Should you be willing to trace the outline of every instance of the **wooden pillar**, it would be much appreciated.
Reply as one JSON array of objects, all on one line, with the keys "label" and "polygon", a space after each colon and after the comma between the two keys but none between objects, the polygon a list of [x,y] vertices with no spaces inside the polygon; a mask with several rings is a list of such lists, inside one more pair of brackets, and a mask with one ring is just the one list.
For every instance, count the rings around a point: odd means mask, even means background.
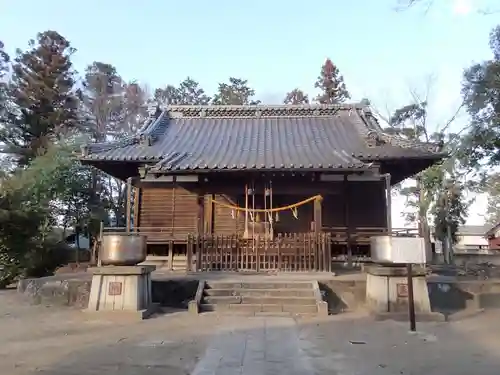
[{"label": "wooden pillar", "polygon": [[128,178],[127,181],[126,202],[126,233],[130,232],[131,226],[131,213],[132,209],[131,205],[132,187],[132,178]]},{"label": "wooden pillar", "polygon": [[348,267],[352,267],[352,257],[351,236],[351,231],[349,209],[350,209],[349,204],[350,197],[351,195],[349,191],[349,186],[348,182],[347,175],[344,175],[342,192],[343,190],[344,213],[344,222],[346,229],[346,235],[347,257]]},{"label": "wooden pillar", "polygon": [[[319,270],[322,271],[326,268],[326,255],[325,248],[321,240],[320,236],[322,225],[322,209],[321,200],[317,199],[314,202],[314,226],[313,230],[314,230],[315,237],[314,241],[316,249],[315,253],[315,257],[319,258],[320,262],[319,263],[320,265]],[[316,270],[318,270],[316,266]]]},{"label": "wooden pillar", "polygon": [[315,201],[314,199],[314,232],[317,234],[321,232],[322,226],[322,203],[320,199],[316,199]]},{"label": "wooden pillar", "polygon": [[386,219],[387,231],[390,236],[392,233],[392,202],[391,181],[391,176],[388,172],[386,175],[385,173],[385,182],[386,204]]},{"label": "wooden pillar", "polygon": [[[202,193],[198,193],[198,204],[197,227],[197,232],[196,236],[188,236],[188,242],[187,249],[188,253],[187,260],[188,264],[186,269],[191,270],[197,271],[200,269],[201,257],[201,248],[197,245],[200,241],[200,237],[204,235],[206,222],[205,216],[206,206],[207,202],[205,197]],[[194,264],[194,270],[193,267],[193,262]]]},{"label": "wooden pillar", "polygon": [[205,234],[212,234],[213,232],[213,203],[212,201],[214,198],[213,194],[206,194],[205,196],[205,200],[204,221],[204,230]]},{"label": "wooden pillar", "polygon": [[193,252],[193,242],[188,239],[187,243],[186,266],[186,271],[188,272],[192,271]]},{"label": "wooden pillar", "polygon": [[174,241],[170,240],[168,246],[168,259],[169,269],[172,270],[173,270],[174,250]]},{"label": "wooden pillar", "polygon": [[133,219],[133,226],[134,232],[138,232],[139,223],[140,217],[140,208],[141,192],[141,188],[139,187],[135,187],[134,190],[134,198]]},{"label": "wooden pillar", "polygon": [[204,195],[200,194],[198,194],[198,205],[197,226],[197,234],[199,235],[203,235],[205,228],[205,199]]}]

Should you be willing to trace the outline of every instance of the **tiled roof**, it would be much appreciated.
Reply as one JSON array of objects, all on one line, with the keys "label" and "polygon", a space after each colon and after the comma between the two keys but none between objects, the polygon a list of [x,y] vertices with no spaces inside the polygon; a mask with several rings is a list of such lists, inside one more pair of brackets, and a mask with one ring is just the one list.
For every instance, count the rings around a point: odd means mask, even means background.
[{"label": "tiled roof", "polygon": [[113,142],[87,145],[83,150],[83,159],[90,161],[142,161],[156,164],[153,170],[182,170],[205,169],[213,170],[228,169],[328,169],[363,168],[371,161],[399,158],[440,158],[435,145],[417,143],[384,133],[367,107],[359,105],[300,105],[258,106],[171,106],[148,121],[136,136],[129,137]]},{"label": "tiled roof", "polygon": [[495,236],[495,232],[497,232],[500,227],[500,223],[497,223],[497,224],[493,226],[489,225],[488,224],[487,229],[485,232],[485,237],[491,237]]},{"label": "tiled roof", "polygon": [[492,227],[488,225],[463,225],[465,226],[460,226],[458,229],[458,235],[473,236],[484,236],[485,232],[486,232]]}]

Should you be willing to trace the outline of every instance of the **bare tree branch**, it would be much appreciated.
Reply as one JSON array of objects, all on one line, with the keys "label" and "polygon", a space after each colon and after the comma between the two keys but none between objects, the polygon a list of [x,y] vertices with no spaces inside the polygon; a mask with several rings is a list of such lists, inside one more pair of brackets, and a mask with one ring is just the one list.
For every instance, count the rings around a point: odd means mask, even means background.
[{"label": "bare tree branch", "polygon": [[[438,131],[442,133],[446,132],[451,124],[455,121],[463,108],[465,104],[465,102],[463,99],[461,103],[458,107],[455,112],[446,123],[441,130],[439,130],[439,126],[437,126],[436,131]],[[460,131],[460,133],[469,127],[469,125],[466,126]]]}]

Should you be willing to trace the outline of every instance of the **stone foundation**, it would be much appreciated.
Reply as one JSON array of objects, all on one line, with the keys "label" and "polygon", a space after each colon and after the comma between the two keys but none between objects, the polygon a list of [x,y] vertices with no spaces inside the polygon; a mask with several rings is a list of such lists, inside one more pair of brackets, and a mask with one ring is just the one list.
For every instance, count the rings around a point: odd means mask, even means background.
[{"label": "stone foundation", "polygon": [[[377,317],[382,317],[386,318],[392,316],[396,317],[407,316],[409,308],[407,271],[406,267],[396,266],[374,265],[366,268],[367,275],[366,290],[366,305],[369,311]],[[412,272],[414,300],[415,310],[418,320],[434,320],[430,302],[425,270],[416,267]],[[439,320],[441,320],[441,314],[439,314]]]},{"label": "stone foundation", "polygon": [[152,302],[151,281],[151,274],[155,269],[155,267],[149,266],[110,266],[91,268],[88,271],[93,274],[92,283],[88,306],[86,311],[93,312],[101,312],[126,314],[132,316],[142,319],[147,317],[153,313],[156,309]]}]

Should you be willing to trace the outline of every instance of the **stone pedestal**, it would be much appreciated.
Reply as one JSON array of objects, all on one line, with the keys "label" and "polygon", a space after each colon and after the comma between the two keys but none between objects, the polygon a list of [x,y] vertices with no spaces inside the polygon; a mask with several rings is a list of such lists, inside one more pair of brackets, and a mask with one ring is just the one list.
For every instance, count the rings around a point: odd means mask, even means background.
[{"label": "stone pedestal", "polygon": [[[373,265],[365,268],[367,274],[366,293],[366,303],[368,308],[372,314],[379,318],[408,319],[408,296],[407,273],[406,266],[378,265]],[[415,267],[412,273],[413,281],[414,301],[417,320],[441,320],[441,314],[432,313],[427,285],[425,270],[419,267]]]},{"label": "stone pedestal", "polygon": [[101,267],[90,268],[86,271],[93,274],[89,301],[87,311],[92,312],[106,313],[116,316],[120,315],[134,317],[140,319],[146,318],[156,310],[156,306],[152,303],[151,284],[151,273],[155,270],[155,266],[107,266]]}]

